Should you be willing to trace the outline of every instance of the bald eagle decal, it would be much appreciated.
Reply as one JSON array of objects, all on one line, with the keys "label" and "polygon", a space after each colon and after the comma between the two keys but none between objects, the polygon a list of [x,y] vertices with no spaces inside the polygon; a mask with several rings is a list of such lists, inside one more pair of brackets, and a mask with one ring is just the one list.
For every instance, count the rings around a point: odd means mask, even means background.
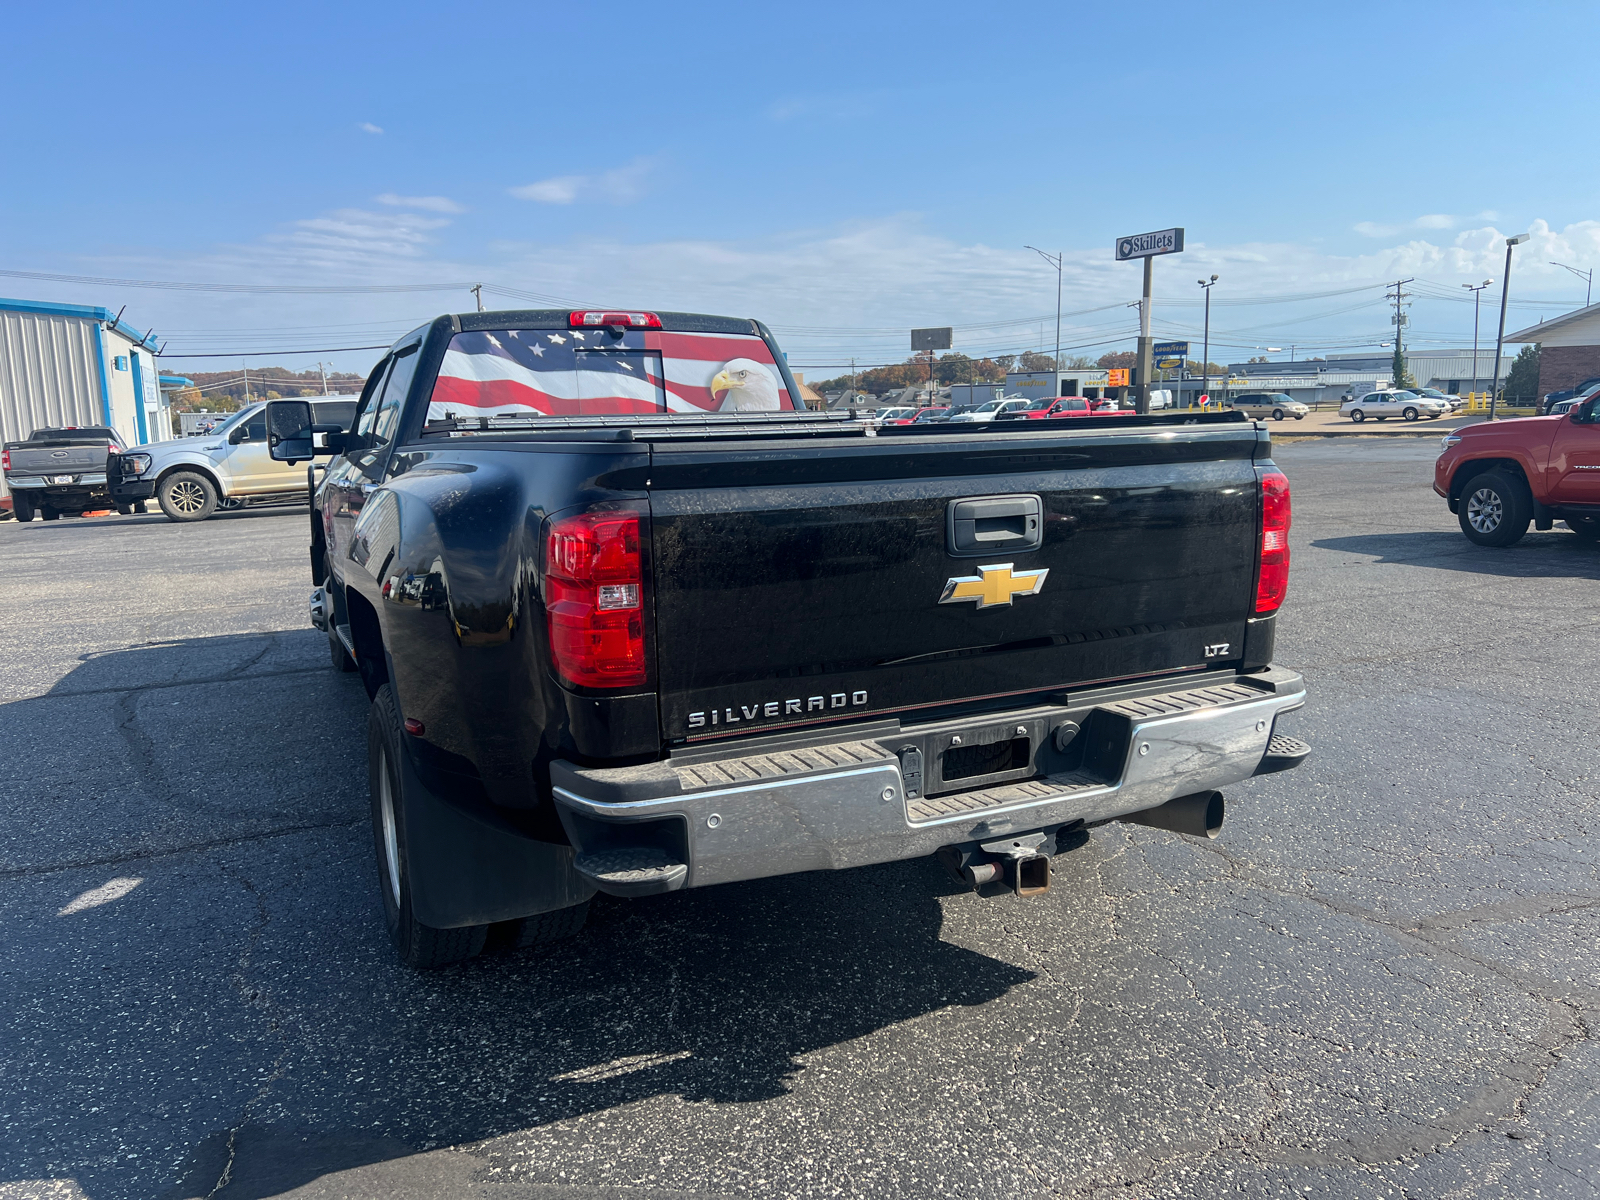
[{"label": "bald eagle decal", "polygon": [[720,411],[779,411],[782,407],[778,380],[769,368],[749,358],[740,357],[726,362],[711,380],[710,387],[713,399],[722,396]]}]

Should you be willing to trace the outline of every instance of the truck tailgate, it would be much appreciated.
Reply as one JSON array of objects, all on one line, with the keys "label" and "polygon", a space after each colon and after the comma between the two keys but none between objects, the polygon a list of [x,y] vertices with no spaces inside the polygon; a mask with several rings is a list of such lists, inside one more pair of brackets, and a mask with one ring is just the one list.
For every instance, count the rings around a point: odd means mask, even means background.
[{"label": "truck tailgate", "polygon": [[[1258,535],[1257,430],[1249,424],[1037,431],[972,436],[888,437],[806,444],[656,444],[650,489],[657,671],[663,737],[696,739],[920,709],[946,704],[1238,663],[1251,610]],[[1026,548],[1027,511],[1037,497],[1037,548]],[[1013,498],[999,505],[951,506],[995,497]]]},{"label": "truck tailgate", "polygon": [[9,475],[22,476],[45,476],[105,471],[109,449],[106,442],[99,441],[91,444],[47,444],[35,446],[13,444],[9,451]]}]

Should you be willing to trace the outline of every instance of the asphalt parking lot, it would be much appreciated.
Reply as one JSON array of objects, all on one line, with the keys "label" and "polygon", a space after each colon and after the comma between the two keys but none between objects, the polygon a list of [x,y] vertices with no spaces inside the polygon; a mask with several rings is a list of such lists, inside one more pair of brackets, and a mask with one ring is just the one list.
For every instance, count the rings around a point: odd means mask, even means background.
[{"label": "asphalt parking lot", "polygon": [[1591,1197],[1600,1191],[1600,910],[1595,683],[1600,677],[1599,550],[1558,529],[1497,552],[1470,546],[1428,486],[1436,442],[1339,439],[1283,446],[1278,457],[1294,484],[1293,574],[1277,657],[1306,673],[1311,700],[1288,729],[1315,746],[1304,768],[1234,787],[1223,838],[1208,845],[1144,827],[1110,825],[1062,860],[1047,897],[985,900],[953,889],[932,860],[626,901],[598,900],[580,939],[420,976],[399,967],[383,935],[367,819],[364,695],[354,677],[331,672],[323,637],[307,626],[304,510],[253,509],[185,527],[154,516],[0,526],[0,1198],[484,1197],[490,1200],[760,1196],[1234,1197]]}]

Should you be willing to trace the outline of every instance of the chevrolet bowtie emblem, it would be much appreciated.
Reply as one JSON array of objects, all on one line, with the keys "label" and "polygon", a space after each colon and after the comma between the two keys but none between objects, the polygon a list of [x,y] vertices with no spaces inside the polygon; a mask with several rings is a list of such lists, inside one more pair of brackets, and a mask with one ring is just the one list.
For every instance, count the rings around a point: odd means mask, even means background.
[{"label": "chevrolet bowtie emblem", "polygon": [[1048,574],[1048,568],[1014,573],[1012,564],[978,566],[979,576],[953,577],[948,580],[939,601],[942,604],[975,601],[979,610],[994,606],[1010,606],[1015,595],[1032,595],[1040,593]]}]

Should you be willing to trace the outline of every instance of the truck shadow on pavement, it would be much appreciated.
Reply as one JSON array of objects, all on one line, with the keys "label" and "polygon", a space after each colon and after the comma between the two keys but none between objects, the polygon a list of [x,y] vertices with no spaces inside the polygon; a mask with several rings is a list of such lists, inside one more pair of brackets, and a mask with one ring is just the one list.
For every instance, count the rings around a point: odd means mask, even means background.
[{"label": "truck shadow on pavement", "polygon": [[1600,548],[1561,528],[1547,532],[1531,531],[1514,546],[1503,548],[1479,547],[1458,532],[1420,531],[1357,535],[1314,540],[1310,546],[1320,550],[1334,550],[1374,557],[1378,563],[1414,565],[1513,578],[1560,578],[1571,577],[1600,579]]},{"label": "truck shadow on pavement", "polygon": [[[0,1195],[25,1182],[69,1178],[92,1200],[156,1197],[267,1198],[343,1171],[441,1170],[438,1195],[459,1191],[494,1163],[493,1146],[468,1155],[438,1150],[571,1121],[558,1140],[594,1138],[595,1115],[629,1104],[769,1105],[788,1112],[808,1071],[864,1070],[829,1061],[830,1048],[908,1022],[884,1053],[937,1059],[946,1015],[1000,998],[1035,973],[943,940],[940,897],[956,891],[932,860],[775,879],[633,901],[597,897],[584,932],[555,946],[488,956],[432,974],[400,967],[383,933],[365,796],[365,697],[354,678],[329,671],[322,635],[299,632],[179,640],[90,657],[43,695],[0,705],[0,736],[33,729],[22,803],[7,815],[0,912],[13,934],[0,954],[0,1068],[7,1077],[10,1136],[0,1154]],[[225,769],[217,770],[217,719],[193,720],[192,713],[226,714]]]}]

